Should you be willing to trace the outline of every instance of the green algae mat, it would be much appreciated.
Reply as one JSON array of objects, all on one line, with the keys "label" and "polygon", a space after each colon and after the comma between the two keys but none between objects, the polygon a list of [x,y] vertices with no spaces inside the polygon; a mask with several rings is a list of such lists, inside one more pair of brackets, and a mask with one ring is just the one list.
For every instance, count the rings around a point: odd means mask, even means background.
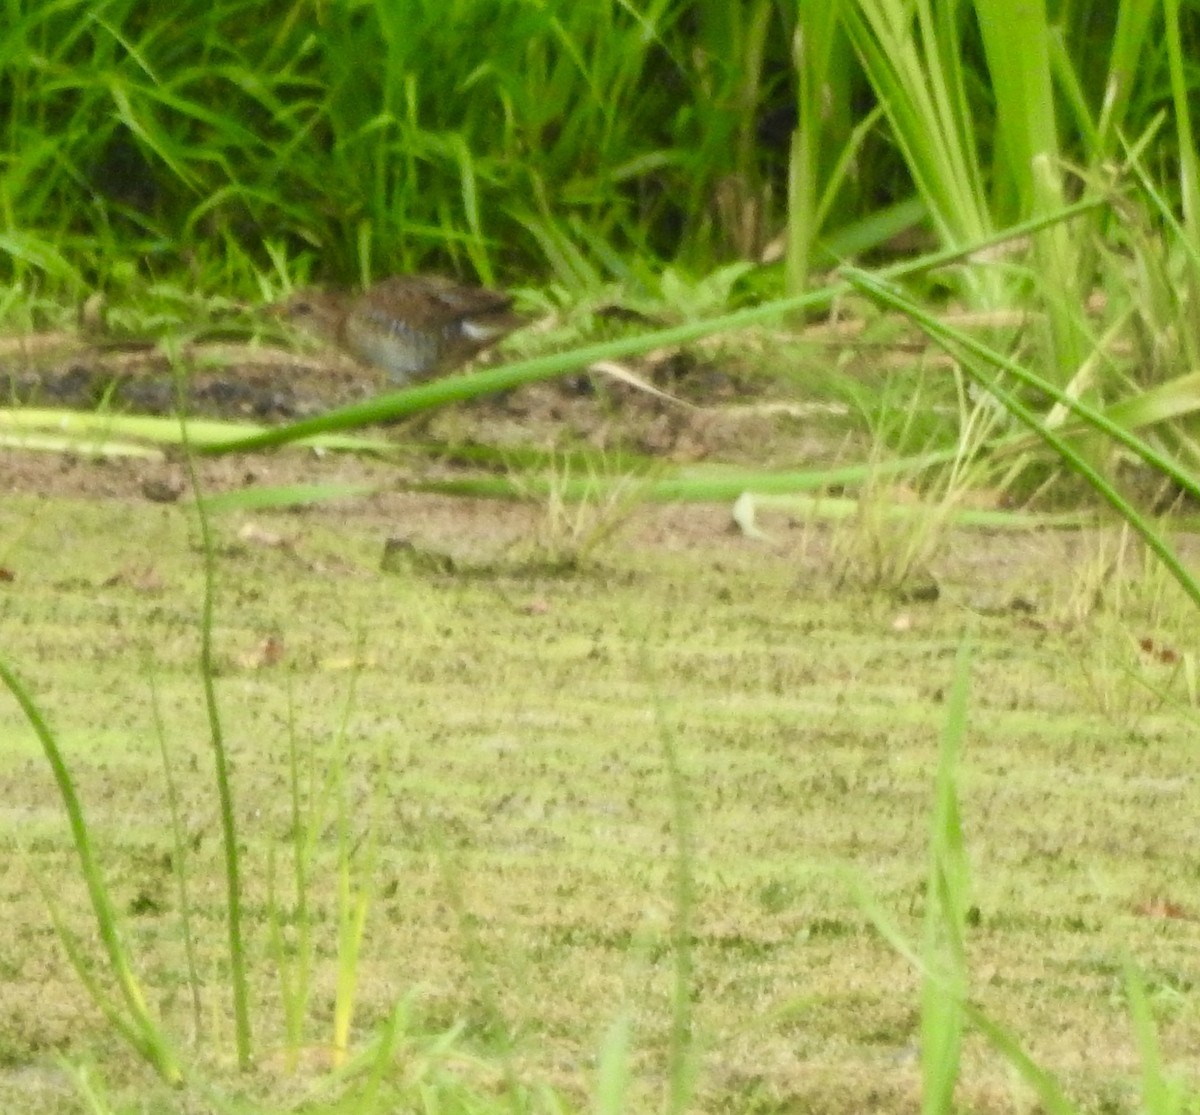
[{"label": "green algae mat", "polygon": [[[781,524],[769,544],[730,533],[725,509],[640,508],[605,548],[574,567],[538,561],[539,508],[386,493],[344,506],[217,517],[214,661],[242,855],[244,938],[256,1065],[234,1070],[220,819],[198,659],[204,566],[194,514],[184,503],[153,503],[114,466],[93,470],[89,491],[6,494],[0,505],[1,649],[54,729],[75,781],[148,1005],[207,1079],[209,1092],[166,1090],[113,1032],[70,968],[38,879],[89,959],[100,952],[56,785],[35,736],[7,694],[0,711],[0,1111],[225,1110],[212,1090],[256,1096],[257,1110],[344,1110],[312,1090],[332,1063],[340,971],[354,973],[351,1052],[396,1020],[453,1044],[440,1069],[469,1082],[481,1104],[519,1080],[528,1106],[589,1108],[614,1024],[629,1043],[628,1109],[661,1110],[677,1036],[683,977],[697,1111],[912,1111],[919,1103],[920,974],[879,935],[853,889],[855,879],[910,938],[920,941],[939,743],[960,645],[972,647],[968,716],[957,785],[971,881],[966,953],[972,1002],[1011,1032],[1086,1110],[1125,1110],[1137,1103],[1139,1059],[1123,977],[1130,959],[1142,971],[1167,1064],[1187,1067],[1200,1045],[1200,889],[1194,621],[1165,581],[1114,532],[946,536],[933,567],[939,591],[914,598],[865,589],[847,574],[849,525]],[[1029,1110],[1030,1091],[979,1035],[967,1035],[958,1102],[971,1111]],[[102,1083],[110,1107],[89,1107],[80,1096],[80,1064]],[[307,990],[289,1030],[287,999],[299,983]],[[183,842],[172,839],[171,786]]]}]

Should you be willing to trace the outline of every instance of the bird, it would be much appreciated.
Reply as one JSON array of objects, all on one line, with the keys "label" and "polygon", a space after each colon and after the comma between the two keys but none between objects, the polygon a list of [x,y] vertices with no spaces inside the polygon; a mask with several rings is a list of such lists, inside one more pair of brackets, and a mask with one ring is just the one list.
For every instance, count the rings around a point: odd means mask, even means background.
[{"label": "bird", "polygon": [[382,280],[360,294],[313,290],[299,291],[277,306],[275,313],[310,333],[336,345],[361,362],[378,367],[398,386],[452,371],[523,324],[525,319],[511,310],[512,296],[489,288],[464,285],[436,275],[396,275]]}]

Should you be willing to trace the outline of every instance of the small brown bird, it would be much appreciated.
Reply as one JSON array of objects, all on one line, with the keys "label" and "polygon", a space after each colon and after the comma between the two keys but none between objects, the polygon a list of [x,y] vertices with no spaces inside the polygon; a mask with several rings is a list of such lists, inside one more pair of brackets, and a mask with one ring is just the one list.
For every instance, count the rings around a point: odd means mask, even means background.
[{"label": "small brown bird", "polygon": [[314,291],[301,291],[282,303],[277,312],[307,331],[333,343],[361,361],[380,367],[397,386],[454,369],[526,322],[511,310],[512,297],[488,288],[465,286],[439,276],[394,276],[381,281],[360,295]]}]

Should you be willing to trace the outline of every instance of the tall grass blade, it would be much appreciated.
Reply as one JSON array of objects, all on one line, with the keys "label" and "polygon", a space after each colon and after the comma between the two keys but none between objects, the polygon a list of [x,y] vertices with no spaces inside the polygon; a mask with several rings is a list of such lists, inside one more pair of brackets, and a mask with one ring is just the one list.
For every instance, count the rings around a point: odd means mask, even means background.
[{"label": "tall grass blade", "polygon": [[981,1032],[1031,1086],[1049,1115],[1075,1115],[1075,1109],[1050,1073],[1038,1066],[1009,1032],[969,1002],[964,941],[968,906],[968,870],[956,789],[958,767],[969,704],[969,653],[965,642],[959,647],[939,756],[931,837],[931,869],[927,892],[923,946],[911,942],[857,874],[847,874],[847,883],[878,933],[919,972],[923,980],[921,1029],[923,1082],[922,1111],[928,1115],[947,1115],[952,1111],[964,1020]]},{"label": "tall grass blade", "polygon": [[[654,711],[667,777],[667,787],[672,807],[672,833],[674,840],[674,892],[672,934],[672,952],[674,967],[671,1007],[672,1016],[668,1050],[668,1076],[667,1115],[679,1115],[688,1108],[695,1090],[698,1054],[697,1041],[693,1032],[692,997],[694,992],[693,920],[695,909],[695,887],[694,874],[695,846],[691,808],[685,777],[664,701],[655,687]],[[644,644],[640,653],[642,675],[650,676],[653,668]]]},{"label": "tall grass blade", "polygon": [[151,658],[147,653],[146,660],[150,667],[147,672],[151,689],[151,707],[161,758],[171,823],[173,865],[177,883],[180,914],[180,928],[183,938],[193,1013],[193,1043],[199,1045],[203,1034],[203,1019],[200,992],[201,984],[192,919],[192,904],[189,886],[189,860],[185,830],[180,808],[180,798],[170,759],[157,684]]},{"label": "tall grass blade", "polygon": [[[105,885],[74,783],[54,735],[28,691],[5,661],[0,657],[0,679],[13,695],[38,738],[54,776],[65,810],[99,932],[111,970],[124,999],[127,1016],[122,1016],[112,1008],[104,1012],[166,1081],[178,1084],[182,1079],[182,1072],[175,1054],[157,1023],[151,1016],[120,932],[116,911]],[[67,945],[76,969],[82,976],[87,970],[81,954]],[[93,981],[88,988],[101,1009],[108,1000]],[[55,917],[64,945],[74,940],[63,923]]]},{"label": "tall grass blade", "polygon": [[235,1020],[235,1035],[238,1065],[244,1071],[249,1068],[251,1059],[251,1031],[248,982],[243,936],[240,856],[231,777],[219,707],[215,690],[212,638],[215,601],[215,547],[187,430],[182,383],[177,379],[181,436],[184,465],[194,497],[204,559],[204,596],[202,609],[200,669],[208,721],[220,810],[225,866],[227,915],[231,987]]},{"label": "tall grass blade", "polygon": [[1126,958],[1124,965],[1125,988],[1140,1056],[1142,1083],[1142,1110],[1149,1115],[1178,1115],[1186,1110],[1187,1090],[1183,1080],[1172,1080],[1165,1070],[1155,1022],[1142,978],[1131,959]]},{"label": "tall grass blade", "polygon": [[1116,155],[1118,137],[1126,128],[1131,96],[1143,56],[1151,40],[1150,33],[1153,18],[1161,7],[1160,0],[1122,0],[1117,6],[1116,26],[1112,37],[1102,107],[1097,127],[1098,143],[1093,155],[1093,166]]},{"label": "tall grass blade", "polygon": [[892,0],[860,0],[843,6],[845,27],[889,121],[910,175],[927,205],[941,243],[957,247],[986,238],[993,230],[976,145],[976,128],[969,111],[957,22],[957,4],[934,4],[930,0],[902,3]]},{"label": "tall grass blade", "polygon": [[1191,118],[1188,81],[1180,21],[1180,0],[1164,0],[1163,7],[1168,65],[1178,141],[1180,184],[1182,195],[1183,223],[1187,239],[1193,251],[1200,251],[1200,157],[1197,153]]},{"label": "tall grass blade", "polygon": [[120,1006],[102,987],[86,957],[83,947],[64,917],[57,897],[42,874],[30,871],[45,902],[56,932],[71,964],[85,990],[111,1026],[150,1064],[155,1065],[155,1050],[135,1021],[122,1012]]},{"label": "tall grass blade", "polygon": [[786,262],[787,294],[803,293],[807,288],[819,227],[819,211],[824,179],[821,162],[822,138],[827,133],[824,125],[833,93],[830,68],[835,37],[839,32],[841,0],[829,0],[823,4],[800,3],[796,9],[796,27],[793,40],[793,65],[798,85],[798,123],[792,138],[789,165],[787,247]]},{"label": "tall grass blade", "polygon": [[595,1107],[596,1115],[625,1115],[628,1109],[628,1091],[630,1076],[631,1021],[628,1012],[623,1010],[610,1027],[602,1044],[598,1058]]},{"label": "tall grass blade", "polygon": [[983,1034],[994,1049],[1001,1053],[1036,1094],[1044,1109],[1051,1115],[1077,1115],[1078,1110],[1065,1094],[1053,1075],[1036,1063],[1025,1051],[1012,1033],[994,1021],[976,1007],[968,1002],[963,1004],[964,1014],[973,1027]]},{"label": "tall grass blade", "polygon": [[[1047,393],[1089,424],[1138,454],[1142,459],[1179,484],[1187,493],[1200,497],[1200,484],[1197,479],[1140,439],[1099,412],[960,331],[944,325],[876,277],[860,271],[846,271],[854,286],[883,304],[912,318],[927,334],[959,359],[966,353],[1010,373],[1023,382]],[[1000,385],[996,378],[973,367],[969,360],[963,359],[962,368],[1012,415],[1046,444],[1061,460],[1083,478],[1102,499],[1139,534],[1195,604],[1200,607],[1200,585],[1159,532],[1143,517],[1087,459]]]}]

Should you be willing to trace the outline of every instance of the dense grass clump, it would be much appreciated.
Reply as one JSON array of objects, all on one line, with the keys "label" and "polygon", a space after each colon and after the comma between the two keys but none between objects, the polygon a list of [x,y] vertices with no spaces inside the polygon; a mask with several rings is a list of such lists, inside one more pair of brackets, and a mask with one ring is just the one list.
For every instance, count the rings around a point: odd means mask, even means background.
[{"label": "dense grass clump", "polygon": [[[1173,31],[1193,36],[1190,14],[1164,13],[1149,5],[1076,5],[1053,14],[1033,3],[1009,20],[1004,3],[900,5],[886,0],[802,6],[657,0],[646,5],[490,0],[310,4],[185,0],[164,10],[123,0],[15,4],[0,34],[3,229],[0,270],[10,282],[68,295],[141,277],[200,278],[209,289],[250,288],[281,251],[304,268],[344,282],[436,264],[483,278],[541,276],[576,289],[609,279],[637,280],[654,260],[678,259],[703,272],[722,259],[791,256],[793,282],[825,259],[823,240],[839,251],[863,251],[924,222],[944,244],[960,244],[1059,203],[1064,189],[1060,156],[1090,174],[1121,155],[1120,138],[1147,134],[1171,95],[1181,109],[1192,76],[1180,67],[1175,89],[1167,82]],[[1154,170],[1187,196],[1187,137],[1157,125]]]}]

